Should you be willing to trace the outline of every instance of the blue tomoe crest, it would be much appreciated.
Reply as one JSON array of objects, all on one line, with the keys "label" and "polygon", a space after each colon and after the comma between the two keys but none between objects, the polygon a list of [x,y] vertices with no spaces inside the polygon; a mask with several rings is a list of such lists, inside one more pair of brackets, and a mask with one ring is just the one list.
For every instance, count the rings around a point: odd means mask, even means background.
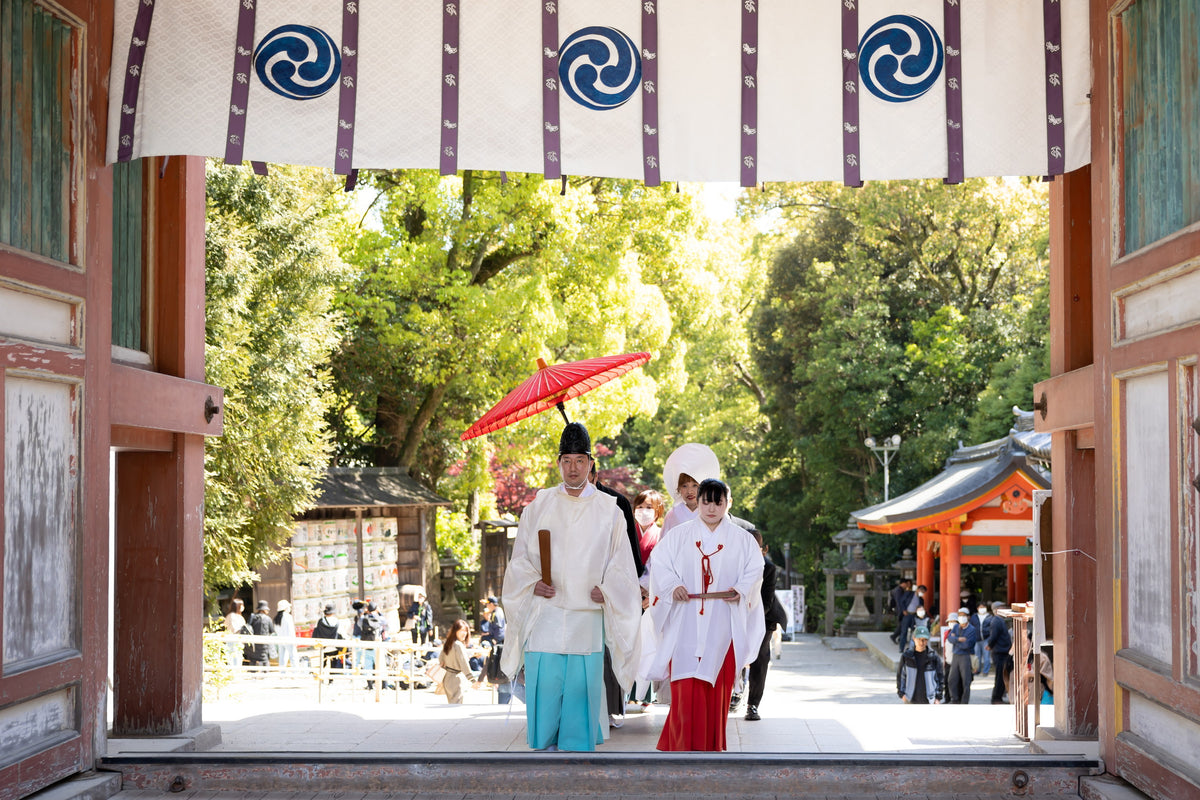
[{"label": "blue tomoe crest", "polygon": [[883,18],[868,29],[859,42],[859,71],[864,85],[875,96],[889,102],[906,102],[922,96],[936,83],[943,67],[943,44],[935,29],[925,20],[909,15],[897,14]]},{"label": "blue tomoe crest", "polygon": [[580,29],[569,36],[560,47],[558,71],[561,85],[570,98],[584,107],[595,110],[606,110],[618,107],[630,99],[639,89],[641,76],[641,59],[637,47],[629,36],[615,28],[591,26]]},{"label": "blue tomoe crest", "polygon": [[271,90],[285,97],[298,100],[312,99],[324,95],[337,83],[341,67],[341,56],[337,45],[327,33],[316,27],[294,24],[277,27],[261,39],[253,54],[254,68],[261,82]]}]

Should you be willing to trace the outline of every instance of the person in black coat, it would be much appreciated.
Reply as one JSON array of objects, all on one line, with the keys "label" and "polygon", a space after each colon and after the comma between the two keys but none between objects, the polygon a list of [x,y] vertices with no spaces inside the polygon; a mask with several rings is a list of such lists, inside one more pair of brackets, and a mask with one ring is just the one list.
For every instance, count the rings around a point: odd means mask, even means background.
[{"label": "person in black coat", "polygon": [[[276,635],[275,626],[269,614],[270,608],[268,601],[262,600],[257,603],[256,611],[251,617],[248,623],[252,633],[257,636]],[[244,656],[248,665],[260,667],[270,667],[269,644],[247,644],[244,649]]]},{"label": "person in black coat", "polygon": [[[317,622],[312,633],[312,638],[338,640],[346,638],[340,633],[340,624],[335,612],[335,607],[332,603],[324,605],[324,615]],[[344,668],[344,650],[340,648],[324,649],[323,658],[329,668],[340,670]]]},{"label": "person in black coat", "polygon": [[995,704],[1004,704],[1005,698],[1006,679],[1012,668],[1012,660],[1011,655],[1012,639],[1005,620],[995,615],[994,611],[1000,607],[1002,603],[996,602],[993,606],[993,614],[989,616],[988,633],[985,646],[990,653],[995,671],[995,678],[991,702]]},{"label": "person in black coat", "polygon": [[593,461],[589,478],[597,490],[614,497],[626,523],[627,533],[631,545],[636,573],[640,578],[644,572],[644,566],[640,553],[638,527],[635,520],[631,503],[623,494],[599,482],[595,459]]},{"label": "person in black coat", "polygon": [[[593,458],[589,479],[594,485],[597,491],[613,496],[625,520],[629,540],[632,552],[636,575],[640,577],[645,570],[640,554],[638,529],[629,500],[619,492],[603,485],[598,478],[596,462]],[[610,718],[610,725],[619,728],[623,723],[625,707],[625,697],[613,671],[610,652],[606,646],[604,654],[604,670],[606,702]]]},{"label": "person in black coat", "polygon": [[890,592],[890,605],[895,614],[897,622],[895,630],[890,637],[893,643],[897,643],[903,648],[905,644],[900,637],[906,633],[905,619],[909,605],[913,598],[912,581],[908,578],[902,578],[898,585]]},{"label": "person in black coat", "polygon": [[764,563],[761,595],[766,624],[765,634],[757,656],[750,666],[748,672],[748,687],[746,721],[756,721],[760,719],[759,708],[765,687],[765,681],[770,661],[770,647],[772,635],[776,625],[786,625],[786,613],[775,592],[777,580],[777,568],[770,556],[759,531],[751,525],[748,530],[754,537],[763,553]]}]

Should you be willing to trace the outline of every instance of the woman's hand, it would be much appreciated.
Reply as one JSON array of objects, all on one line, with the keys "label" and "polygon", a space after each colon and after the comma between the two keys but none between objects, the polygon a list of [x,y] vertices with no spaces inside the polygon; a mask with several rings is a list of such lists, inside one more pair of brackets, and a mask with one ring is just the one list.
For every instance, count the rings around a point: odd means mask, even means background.
[{"label": "woman's hand", "polygon": [[672,592],[672,598],[678,602],[686,602],[689,598],[687,589],[681,585],[675,588]]},{"label": "woman's hand", "polygon": [[600,604],[604,604],[605,600],[603,592],[598,586],[594,586],[590,593],[590,597],[593,602]]},{"label": "woman's hand", "polygon": [[534,595],[546,598],[553,598],[556,594],[556,589],[552,586],[538,579],[534,586]]}]

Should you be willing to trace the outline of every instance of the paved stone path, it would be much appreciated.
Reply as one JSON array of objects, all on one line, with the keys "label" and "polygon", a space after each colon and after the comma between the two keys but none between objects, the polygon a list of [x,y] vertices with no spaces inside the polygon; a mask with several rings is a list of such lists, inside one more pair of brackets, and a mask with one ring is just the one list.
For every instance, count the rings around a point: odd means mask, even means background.
[{"label": "paved stone path", "polygon": [[[1017,754],[1029,752],[1029,746],[1015,737],[1013,707],[990,705],[991,678],[976,678],[971,705],[908,706],[897,699],[894,674],[863,650],[830,650],[816,635],[803,635],[783,646],[783,657],[771,664],[759,722],[747,722],[740,713],[730,718],[727,743],[731,752],[818,753],[902,752],[932,754]],[[490,691],[470,691],[464,704],[452,706],[430,691],[417,691],[410,704],[408,693],[385,693],[383,702],[375,702],[372,695],[343,688],[328,693],[318,705],[316,682],[308,678],[279,687],[263,679],[245,679],[226,691],[224,699],[204,704],[204,723],[220,725],[222,740],[215,750],[229,752],[312,752],[405,753],[526,751],[524,705],[494,705]],[[630,713],[600,752],[652,752],[668,711],[665,706],[651,706],[646,713]],[[110,753],[156,749],[148,742],[112,741]]]}]

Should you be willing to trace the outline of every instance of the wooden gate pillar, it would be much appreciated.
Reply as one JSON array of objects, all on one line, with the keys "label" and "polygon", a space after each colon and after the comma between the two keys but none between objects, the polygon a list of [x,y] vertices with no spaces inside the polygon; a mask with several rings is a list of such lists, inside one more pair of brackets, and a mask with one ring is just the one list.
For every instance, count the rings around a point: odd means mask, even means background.
[{"label": "wooden gate pillar", "polygon": [[114,365],[110,390],[113,447],[118,447],[115,508],[115,600],[113,640],[114,733],[119,736],[179,735],[200,727],[202,689],[204,436],[221,434],[223,397],[221,389],[205,384],[205,161],[198,157],[174,158],[161,164],[151,216],[155,267],[148,326],[154,357],[151,369]]},{"label": "wooden gate pillar", "polygon": [[934,555],[930,547],[931,541],[923,531],[919,531],[917,543],[917,584],[926,586],[927,590],[926,600],[927,614],[933,603],[932,595],[935,588],[934,581],[935,574],[934,567]]},{"label": "wooden gate pillar", "polygon": [[941,537],[942,546],[940,552],[942,560],[941,587],[939,607],[943,625],[958,611],[960,601],[961,583],[961,536],[948,534]]},{"label": "wooden gate pillar", "polygon": [[201,725],[202,661],[199,656],[203,630],[202,484],[183,478],[203,469],[203,436],[175,435],[175,451],[164,453],[132,452],[117,455],[116,523],[117,527],[113,673],[114,683],[114,736],[157,736],[182,734]]}]

